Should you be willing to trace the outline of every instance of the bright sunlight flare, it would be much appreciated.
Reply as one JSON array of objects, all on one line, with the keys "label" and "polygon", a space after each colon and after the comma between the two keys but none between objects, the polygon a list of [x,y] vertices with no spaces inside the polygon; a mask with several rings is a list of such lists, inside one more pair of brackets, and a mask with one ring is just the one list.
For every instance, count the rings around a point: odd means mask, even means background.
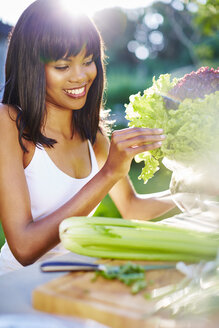
[{"label": "bright sunlight flare", "polygon": [[73,15],[81,14],[85,14],[89,16],[93,16],[96,11],[98,10],[96,7],[99,1],[82,1],[84,0],[76,1],[72,2],[72,0],[62,0],[61,2],[63,6],[64,9],[69,13]]},{"label": "bright sunlight flare", "polygon": [[152,0],[134,0],[136,1],[128,0],[124,0],[120,1],[116,0],[106,0],[108,1],[100,0],[92,0],[94,1],[86,0],[75,1],[69,0],[60,0],[63,4],[63,6],[66,10],[74,15],[81,14],[83,13],[89,16],[93,16],[96,12],[105,8],[115,7],[119,6],[124,8],[131,9],[138,7],[142,7],[144,5],[149,5],[154,1]]},{"label": "bright sunlight flare", "polygon": [[[90,16],[93,16],[95,12],[105,9],[115,7],[119,7],[127,9],[135,9],[141,7],[146,7],[151,5],[155,0],[91,0],[62,0],[64,6],[69,13],[69,11],[74,14],[77,12],[82,12]],[[18,1],[11,0],[7,0],[2,4],[0,12],[0,18],[4,23],[8,23],[14,25],[17,21],[22,12],[26,9],[26,7],[30,5],[35,0],[16,0]],[[162,1],[172,1],[170,0],[159,0]]]}]

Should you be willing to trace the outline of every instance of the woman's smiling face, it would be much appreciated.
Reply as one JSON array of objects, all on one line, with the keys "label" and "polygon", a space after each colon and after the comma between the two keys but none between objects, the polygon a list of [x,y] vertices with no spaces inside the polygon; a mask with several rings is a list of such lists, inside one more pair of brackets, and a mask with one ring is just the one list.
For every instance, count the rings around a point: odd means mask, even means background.
[{"label": "woman's smiling face", "polygon": [[69,109],[74,110],[81,109],[85,105],[87,97],[88,92],[92,84],[95,79],[97,74],[97,70],[95,62],[93,60],[93,55],[86,56],[86,50],[84,47],[77,55],[50,62],[45,65],[46,85],[46,104],[52,105],[54,107],[60,107],[63,109]]}]

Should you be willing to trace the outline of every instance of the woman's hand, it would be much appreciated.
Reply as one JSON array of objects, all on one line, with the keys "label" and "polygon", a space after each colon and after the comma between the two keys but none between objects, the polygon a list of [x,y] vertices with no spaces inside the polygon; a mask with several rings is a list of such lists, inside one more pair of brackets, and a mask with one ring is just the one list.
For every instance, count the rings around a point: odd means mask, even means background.
[{"label": "woman's hand", "polygon": [[162,135],[163,131],[162,129],[136,128],[127,128],[122,130],[117,130],[112,133],[110,148],[108,157],[106,162],[104,168],[108,173],[114,175],[119,179],[127,175],[130,169],[130,166],[134,156],[140,153],[158,148],[161,146],[162,142],[166,136]]}]

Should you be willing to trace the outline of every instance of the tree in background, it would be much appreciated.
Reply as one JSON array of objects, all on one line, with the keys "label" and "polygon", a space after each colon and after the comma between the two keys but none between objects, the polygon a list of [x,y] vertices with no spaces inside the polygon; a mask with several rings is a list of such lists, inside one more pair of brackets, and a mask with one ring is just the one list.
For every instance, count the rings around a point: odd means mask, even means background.
[{"label": "tree in background", "polygon": [[195,21],[199,26],[202,30],[204,34],[209,35],[211,35],[218,32],[219,30],[219,23],[218,25],[219,19],[219,0],[204,0],[200,1],[195,1],[198,6],[197,16],[196,14],[195,16]]}]

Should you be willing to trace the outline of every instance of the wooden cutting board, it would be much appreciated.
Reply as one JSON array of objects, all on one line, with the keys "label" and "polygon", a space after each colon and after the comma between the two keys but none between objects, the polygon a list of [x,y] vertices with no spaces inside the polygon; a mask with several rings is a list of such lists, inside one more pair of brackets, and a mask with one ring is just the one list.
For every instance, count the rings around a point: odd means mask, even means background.
[{"label": "wooden cutting board", "polygon": [[[136,295],[130,294],[130,288],[118,281],[114,280],[109,280],[99,277],[94,281],[95,276],[94,272],[80,272],[68,273],[45,284],[38,287],[32,293],[33,307],[38,310],[55,314],[66,315],[92,319],[113,328],[134,328],[157,327],[156,318],[147,319],[153,310],[154,306],[154,302],[145,298],[146,293],[155,288],[179,282],[184,276],[175,269],[161,270],[146,271],[146,277],[148,284],[147,288]],[[142,264],[155,264],[151,262],[139,262]],[[113,261],[114,266],[119,262]]]}]

